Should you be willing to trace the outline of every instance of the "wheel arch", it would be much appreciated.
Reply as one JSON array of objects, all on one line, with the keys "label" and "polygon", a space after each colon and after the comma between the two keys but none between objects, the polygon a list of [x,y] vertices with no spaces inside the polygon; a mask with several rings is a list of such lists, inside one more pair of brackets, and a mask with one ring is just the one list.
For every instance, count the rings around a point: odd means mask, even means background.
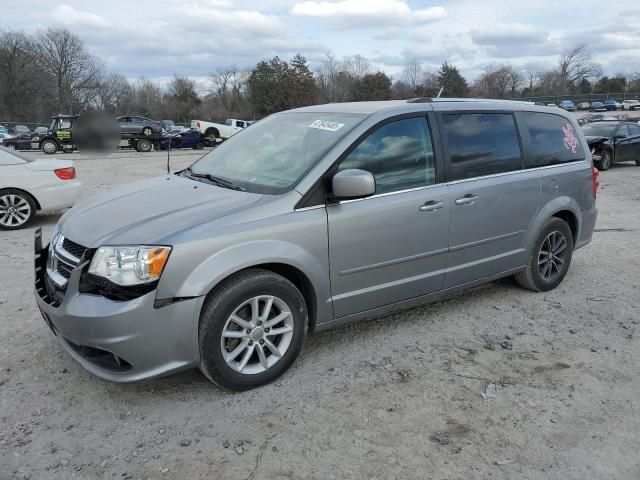
[{"label": "wheel arch", "polygon": [[[316,293],[312,283],[308,276],[300,269],[290,264],[279,262],[271,262],[269,263],[260,263],[240,269],[228,275],[215,284],[206,295],[207,298],[215,294],[218,289],[228,280],[241,273],[253,270],[267,270],[283,277],[290,281],[300,292],[306,304],[308,315],[308,327],[310,332],[315,329],[317,318],[317,302]],[[201,309],[204,310],[206,303],[205,301]]]},{"label": "wheel arch", "polygon": [[[279,240],[260,240],[232,246],[215,253],[190,270],[186,277],[181,276],[178,267],[176,275],[183,278],[163,278],[159,286],[158,298],[205,296],[209,296],[224,282],[240,272],[252,269],[262,269],[271,271],[282,276],[290,281],[298,288],[306,302],[309,316],[309,329],[313,330],[316,324],[333,319],[333,312],[330,298],[329,275],[328,266],[305,249],[291,242]],[[180,263],[180,254],[176,252],[175,261]]]},{"label": "wheel arch", "polygon": [[22,188],[14,187],[0,187],[0,191],[5,190],[12,190],[21,192],[26,195],[30,197],[35,203],[37,211],[39,211],[42,209],[39,201],[35,195],[28,191]]},{"label": "wheel arch", "polygon": [[568,196],[560,196],[554,198],[542,207],[538,212],[526,234],[524,246],[528,251],[535,240],[539,231],[548,220],[554,217],[559,218],[567,222],[572,233],[574,246],[575,246],[581,234],[581,210],[576,200]]},{"label": "wheel arch", "polygon": [[208,135],[213,134],[216,138],[220,138],[220,133],[218,129],[214,127],[210,127],[205,130],[205,136],[210,136]]}]

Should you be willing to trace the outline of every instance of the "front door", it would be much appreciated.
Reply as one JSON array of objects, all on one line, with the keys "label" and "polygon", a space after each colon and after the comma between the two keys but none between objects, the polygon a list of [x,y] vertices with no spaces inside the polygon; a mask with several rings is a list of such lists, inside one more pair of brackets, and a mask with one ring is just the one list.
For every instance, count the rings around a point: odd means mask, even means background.
[{"label": "front door", "polygon": [[494,275],[524,265],[526,253],[523,245],[525,234],[538,208],[540,195],[539,175],[537,171],[524,171],[519,138],[513,115],[509,113],[464,113],[445,114],[440,116],[447,161],[447,179],[451,180],[447,200],[451,205],[450,253],[448,257],[445,287],[453,287]]},{"label": "front door", "polygon": [[372,197],[341,202],[327,206],[332,297],[335,317],[341,317],[415,297],[441,289],[444,281],[444,273],[449,237],[449,205],[446,201],[446,186],[437,184],[434,152],[426,116],[420,116],[386,121],[363,139],[339,165],[339,170],[356,168],[371,171],[376,181],[376,193]]},{"label": "front door", "polygon": [[633,153],[634,147],[632,139],[629,134],[628,125],[624,124],[619,126],[614,133],[615,155],[615,161],[619,162],[635,160]]}]

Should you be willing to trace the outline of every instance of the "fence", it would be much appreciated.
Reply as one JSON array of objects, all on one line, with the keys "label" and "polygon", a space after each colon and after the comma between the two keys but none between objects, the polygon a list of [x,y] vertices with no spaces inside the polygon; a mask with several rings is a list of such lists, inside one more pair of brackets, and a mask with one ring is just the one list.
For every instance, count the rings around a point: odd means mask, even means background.
[{"label": "fence", "polygon": [[613,99],[621,103],[624,100],[635,99],[640,100],[640,93],[623,93],[589,94],[565,95],[537,96],[527,97],[512,97],[511,100],[519,100],[536,102],[551,103],[559,104],[560,101],[565,100],[572,100],[575,104],[583,102],[603,101],[609,99]]}]

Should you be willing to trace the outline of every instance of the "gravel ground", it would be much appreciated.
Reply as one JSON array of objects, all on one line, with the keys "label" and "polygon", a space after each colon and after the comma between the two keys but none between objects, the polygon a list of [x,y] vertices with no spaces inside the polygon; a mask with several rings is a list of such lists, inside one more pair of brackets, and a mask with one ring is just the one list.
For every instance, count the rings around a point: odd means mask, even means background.
[{"label": "gravel ground", "polygon": [[[442,479],[640,479],[640,375],[640,310],[639,293],[640,169],[629,163],[602,173],[598,203],[600,216],[593,242],[574,256],[569,275],[555,291],[537,294],[520,289],[510,280],[497,281],[443,301],[370,322],[312,336],[294,367],[276,383],[247,393],[228,393],[210,384],[196,371],[136,385],[113,385],[90,376],[65,354],[38,314],[32,291],[32,240],[34,228],[41,225],[48,237],[58,215],[41,216],[30,229],[0,233],[0,449],[0,479],[226,478],[237,479],[419,478]],[[115,184],[163,172],[165,154],[120,153],[108,158],[86,158],[73,154],[87,195]],[[176,169],[198,158],[193,152],[177,152],[173,158]]]}]

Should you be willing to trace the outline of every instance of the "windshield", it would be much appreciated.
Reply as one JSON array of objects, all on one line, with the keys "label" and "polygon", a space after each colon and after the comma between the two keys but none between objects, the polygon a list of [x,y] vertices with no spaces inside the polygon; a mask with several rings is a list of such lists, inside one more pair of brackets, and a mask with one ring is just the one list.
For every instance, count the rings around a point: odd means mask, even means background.
[{"label": "windshield", "polygon": [[616,124],[596,123],[588,124],[582,127],[584,135],[589,136],[601,136],[610,137],[612,133],[616,126]]},{"label": "windshield", "polygon": [[249,129],[243,129],[191,166],[191,172],[196,175],[211,175],[232,183],[247,191],[255,193],[278,194],[290,190],[315,164],[319,159],[354,127],[363,120],[364,115],[329,113],[301,113],[278,113],[259,121]]}]

